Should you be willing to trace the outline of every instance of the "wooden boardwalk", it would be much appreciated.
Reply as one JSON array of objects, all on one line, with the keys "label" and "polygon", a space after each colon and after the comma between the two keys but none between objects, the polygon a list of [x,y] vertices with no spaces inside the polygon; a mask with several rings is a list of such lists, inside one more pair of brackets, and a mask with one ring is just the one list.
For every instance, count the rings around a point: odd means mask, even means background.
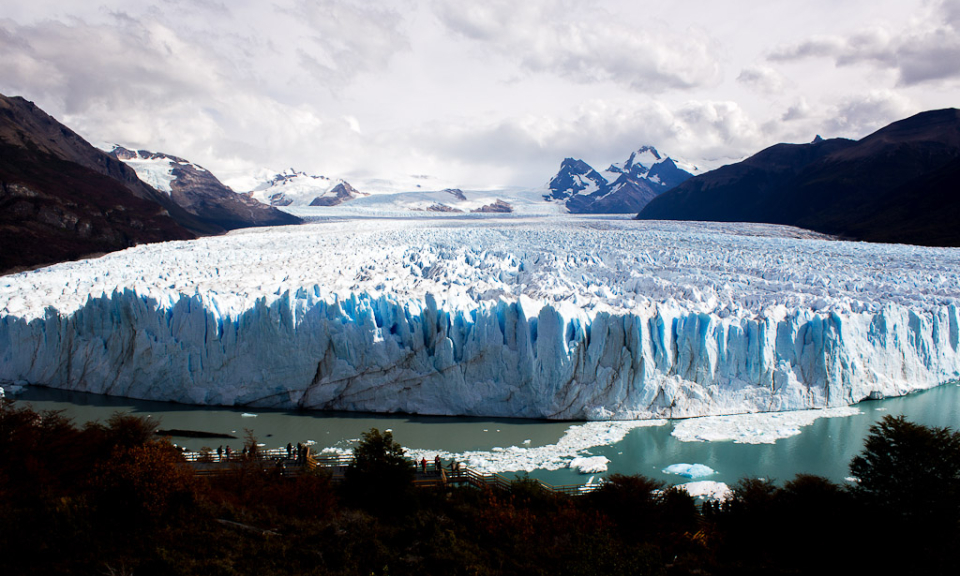
[{"label": "wooden boardwalk", "polygon": [[[316,457],[308,454],[305,463],[293,458],[288,458],[285,449],[261,450],[256,458],[235,455],[229,460],[196,452],[183,452],[187,464],[193,468],[195,474],[202,476],[213,476],[237,473],[252,463],[265,473],[282,473],[286,477],[296,477],[308,469],[321,469],[328,473],[333,482],[341,482],[344,478],[347,467],[353,462],[353,456],[327,457]],[[449,464],[438,471],[432,462],[428,463],[425,471],[411,460],[411,466],[415,469],[414,485],[425,488],[432,488],[453,485],[468,485],[482,489],[511,490],[514,481],[500,474],[484,474],[461,464],[457,469],[449,470]],[[571,496],[579,496],[599,488],[600,484],[576,485],[553,485],[539,480],[535,480],[540,487],[549,492]]]}]

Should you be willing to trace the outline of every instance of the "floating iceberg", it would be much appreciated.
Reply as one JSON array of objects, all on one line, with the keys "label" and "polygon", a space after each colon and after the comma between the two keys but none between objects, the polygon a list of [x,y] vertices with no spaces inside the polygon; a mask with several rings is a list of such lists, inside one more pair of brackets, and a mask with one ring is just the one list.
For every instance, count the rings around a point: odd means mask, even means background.
[{"label": "floating iceberg", "polygon": [[678,485],[678,488],[683,489],[694,498],[719,501],[725,501],[733,496],[732,490],[724,482],[708,481],[696,481]]},{"label": "floating iceberg", "polygon": [[582,474],[593,474],[606,472],[610,460],[603,456],[583,456],[574,458],[570,462],[569,467],[576,470]]},{"label": "floating iceberg", "polygon": [[140,246],[92,260],[67,263],[0,278],[0,380],[148,399],[197,404],[586,420],[662,418],[839,407],[870,397],[897,396],[960,377],[960,250],[831,241],[796,229],[763,225],[654,222],[584,218],[516,218],[508,220],[357,219],[281,228],[245,230],[214,238]]},{"label": "floating iceberg", "polygon": [[662,473],[669,474],[673,474],[689,478],[698,478],[712,475],[716,472],[711,468],[702,464],[691,464],[682,463],[671,465],[664,469]]}]

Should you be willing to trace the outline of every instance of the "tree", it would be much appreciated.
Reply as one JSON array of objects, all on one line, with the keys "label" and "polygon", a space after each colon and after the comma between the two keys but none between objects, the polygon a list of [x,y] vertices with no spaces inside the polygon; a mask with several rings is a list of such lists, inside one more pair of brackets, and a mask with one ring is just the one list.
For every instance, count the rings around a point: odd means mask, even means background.
[{"label": "tree", "polygon": [[930,574],[955,574],[960,569],[955,555],[944,553],[960,545],[960,434],[947,428],[931,427],[909,422],[903,416],[886,416],[871,427],[862,452],[851,461],[850,471],[859,480],[853,489],[854,496],[867,512],[870,531],[881,534],[897,534],[900,540],[898,554],[886,558],[885,569]]},{"label": "tree", "polygon": [[345,471],[344,490],[348,498],[356,505],[375,512],[399,512],[409,504],[413,483],[414,473],[402,446],[394,441],[392,433],[388,431],[382,433],[375,427],[369,431],[362,433],[360,441],[354,450],[354,460]]},{"label": "tree", "polygon": [[860,497],[906,520],[920,519],[927,522],[948,513],[951,517],[946,521],[956,523],[960,509],[960,434],[947,428],[929,427],[907,421],[904,416],[886,416],[871,427],[862,452],[851,461],[850,471],[859,480],[853,491]]}]

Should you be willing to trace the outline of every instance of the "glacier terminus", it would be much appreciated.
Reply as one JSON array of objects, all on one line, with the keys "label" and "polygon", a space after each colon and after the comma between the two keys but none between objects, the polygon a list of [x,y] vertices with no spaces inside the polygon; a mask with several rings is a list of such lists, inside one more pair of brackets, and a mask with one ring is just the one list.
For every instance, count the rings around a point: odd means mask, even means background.
[{"label": "glacier terminus", "polygon": [[480,216],[453,218],[332,218],[296,227],[249,229],[194,241],[144,245],[94,259],[65,263],[0,278],[0,383],[28,384],[190,404],[583,420],[626,420],[825,408],[927,388],[960,378],[960,249],[844,242],[798,229],[770,225],[666,222],[568,216],[487,218]]}]

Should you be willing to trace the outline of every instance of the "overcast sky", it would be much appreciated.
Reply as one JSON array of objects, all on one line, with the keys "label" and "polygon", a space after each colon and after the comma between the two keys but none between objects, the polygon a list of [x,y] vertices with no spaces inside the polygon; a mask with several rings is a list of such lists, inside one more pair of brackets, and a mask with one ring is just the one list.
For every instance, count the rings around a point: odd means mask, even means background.
[{"label": "overcast sky", "polygon": [[466,188],[508,185],[539,186],[548,180],[564,157],[575,156],[602,168],[647,143],[670,155],[710,166],[743,157],[777,142],[807,142],[817,135],[859,138],[890,122],[923,110],[957,106],[960,94],[960,0],[646,1],[488,0],[35,0],[5,3],[0,12],[0,93],[25,96],[90,140],[172,153],[203,165],[226,180],[265,167],[279,170],[288,167],[360,182],[367,178],[430,174]]}]

